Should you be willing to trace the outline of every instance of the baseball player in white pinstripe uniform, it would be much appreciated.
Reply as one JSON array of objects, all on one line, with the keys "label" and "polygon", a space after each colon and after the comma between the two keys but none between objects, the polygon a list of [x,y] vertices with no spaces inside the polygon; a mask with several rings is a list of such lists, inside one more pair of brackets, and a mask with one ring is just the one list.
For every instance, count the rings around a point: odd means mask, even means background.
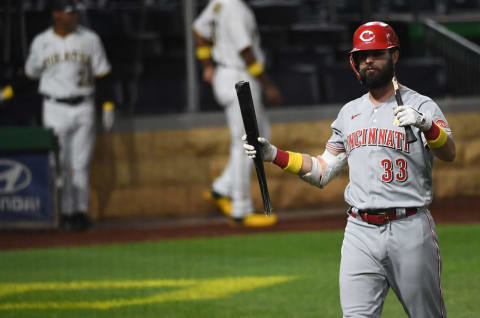
[{"label": "baseball player in white pinstripe uniform", "polygon": [[[33,79],[39,79],[39,92],[43,97],[43,124],[47,127],[51,127],[59,138],[60,148],[60,159],[63,181],[61,207],[62,216],[61,221],[63,226],[83,230],[87,229],[91,225],[88,217],[89,201],[89,167],[95,140],[95,110],[94,106],[96,81],[103,81],[110,72],[111,67],[106,57],[102,43],[98,35],[92,31],[78,24],[79,11],[82,4],[74,0],[55,0],[53,4],[52,13],[54,21],[54,25],[36,36],[31,45],[25,68],[26,76]],[[114,103],[108,99],[103,105],[103,123],[106,130],[111,129],[114,121]]]},{"label": "baseball player in white pinstripe uniform", "polygon": [[212,85],[215,98],[220,105],[224,108],[231,137],[230,156],[228,164],[221,175],[213,183],[212,190],[206,193],[206,197],[216,204],[223,213],[239,224],[249,227],[258,227],[271,226],[276,223],[276,216],[267,217],[263,214],[253,213],[254,209],[250,191],[250,185],[252,162],[245,157],[242,146],[241,137],[244,133],[244,128],[234,84],[241,80],[249,81],[253,97],[260,133],[267,137],[270,133],[269,126],[262,103],[262,87],[267,98],[274,103],[282,103],[282,97],[278,89],[269,79],[264,70],[264,56],[260,47],[260,39],[254,14],[243,0],[211,0],[195,21],[193,27],[197,56],[203,64],[203,79]]},{"label": "baseball player in white pinstripe uniform", "polygon": [[[283,151],[270,144],[265,138],[259,138],[263,158],[278,165],[289,172],[297,174],[305,181],[322,188],[348,165],[350,182],[345,190],[345,200],[350,205],[341,254],[340,277],[340,298],[344,317],[380,317],[386,295],[390,288],[394,291],[410,318],[435,318],[446,317],[440,277],[441,271],[441,261],[435,225],[428,207],[433,198],[432,173],[434,156],[443,161],[453,161],[455,157],[455,144],[446,120],[438,105],[431,99],[401,85],[400,93],[405,105],[397,106],[392,79],[399,56],[399,41],[394,31],[388,24],[381,22],[370,22],[358,27],[353,38],[353,48],[350,54],[352,69],[369,92],[343,106],[332,126],[332,134],[322,155],[313,157],[309,155]],[[418,140],[408,144],[404,126],[410,126]],[[244,144],[247,156],[254,157],[257,152],[250,144]]]}]

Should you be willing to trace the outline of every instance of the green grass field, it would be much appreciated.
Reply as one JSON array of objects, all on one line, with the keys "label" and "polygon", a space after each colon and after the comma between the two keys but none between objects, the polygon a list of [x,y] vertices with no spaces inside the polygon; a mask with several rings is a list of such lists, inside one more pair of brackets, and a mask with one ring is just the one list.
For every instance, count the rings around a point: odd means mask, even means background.
[{"label": "green grass field", "polygon": [[[83,317],[268,317],[341,317],[338,293],[338,272],[343,231],[325,232],[277,233],[211,238],[133,243],[90,247],[57,248],[0,252],[0,317]],[[480,225],[438,226],[443,263],[443,285],[449,317],[480,317]],[[383,317],[406,317],[394,294],[390,292],[385,305]]]}]

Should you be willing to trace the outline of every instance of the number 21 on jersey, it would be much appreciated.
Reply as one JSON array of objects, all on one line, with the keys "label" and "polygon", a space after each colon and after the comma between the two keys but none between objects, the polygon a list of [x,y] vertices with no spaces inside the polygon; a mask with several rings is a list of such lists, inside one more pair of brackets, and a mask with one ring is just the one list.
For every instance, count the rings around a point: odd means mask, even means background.
[{"label": "number 21 on jersey", "polygon": [[78,77],[77,86],[79,87],[88,86],[92,86],[94,82],[92,72],[88,64],[86,66],[78,71]]}]

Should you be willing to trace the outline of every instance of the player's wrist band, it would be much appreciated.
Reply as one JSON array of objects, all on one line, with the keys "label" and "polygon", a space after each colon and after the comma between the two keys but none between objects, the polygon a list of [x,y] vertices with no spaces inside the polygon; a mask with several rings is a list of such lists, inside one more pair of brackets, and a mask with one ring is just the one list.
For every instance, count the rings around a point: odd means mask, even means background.
[{"label": "player's wrist band", "polygon": [[429,131],[424,132],[424,135],[427,141],[428,146],[433,149],[443,147],[447,141],[448,137],[448,135],[445,130],[440,127],[434,122],[432,122],[432,125]]},{"label": "player's wrist band", "polygon": [[115,106],[113,102],[109,101],[106,102],[104,102],[102,107],[103,107],[104,112],[105,111],[114,110],[115,108]]},{"label": "player's wrist band", "polygon": [[209,46],[198,46],[196,49],[196,55],[199,60],[203,60],[211,58],[211,47]]},{"label": "player's wrist band", "polygon": [[290,152],[288,151],[284,151],[280,149],[277,149],[277,153],[276,157],[273,162],[275,164],[282,168],[282,169],[286,171],[294,174],[298,174],[300,171],[302,167],[303,161],[303,157],[301,153]]},{"label": "player's wrist band", "polygon": [[256,77],[263,73],[264,71],[264,66],[258,61],[248,65],[247,70],[252,76]]}]

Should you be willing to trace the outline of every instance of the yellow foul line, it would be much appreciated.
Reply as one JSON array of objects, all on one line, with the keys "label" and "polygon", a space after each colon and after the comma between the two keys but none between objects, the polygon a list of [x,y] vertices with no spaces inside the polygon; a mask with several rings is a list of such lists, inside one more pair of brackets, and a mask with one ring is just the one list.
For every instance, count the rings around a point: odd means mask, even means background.
[{"label": "yellow foul line", "polygon": [[247,277],[225,278],[198,280],[158,280],[136,281],[91,281],[35,283],[4,284],[0,284],[0,297],[13,294],[36,291],[61,290],[116,289],[147,288],[164,287],[175,287],[175,290],[164,292],[147,297],[141,298],[124,298],[101,301],[82,301],[74,302],[70,301],[42,302],[18,302],[2,303],[0,300],[0,310],[65,309],[86,309],[105,310],[117,307],[140,305],[145,305],[173,301],[186,301],[225,298],[234,293],[249,291],[256,289],[286,282],[295,279],[294,277],[280,276],[272,277]]}]

